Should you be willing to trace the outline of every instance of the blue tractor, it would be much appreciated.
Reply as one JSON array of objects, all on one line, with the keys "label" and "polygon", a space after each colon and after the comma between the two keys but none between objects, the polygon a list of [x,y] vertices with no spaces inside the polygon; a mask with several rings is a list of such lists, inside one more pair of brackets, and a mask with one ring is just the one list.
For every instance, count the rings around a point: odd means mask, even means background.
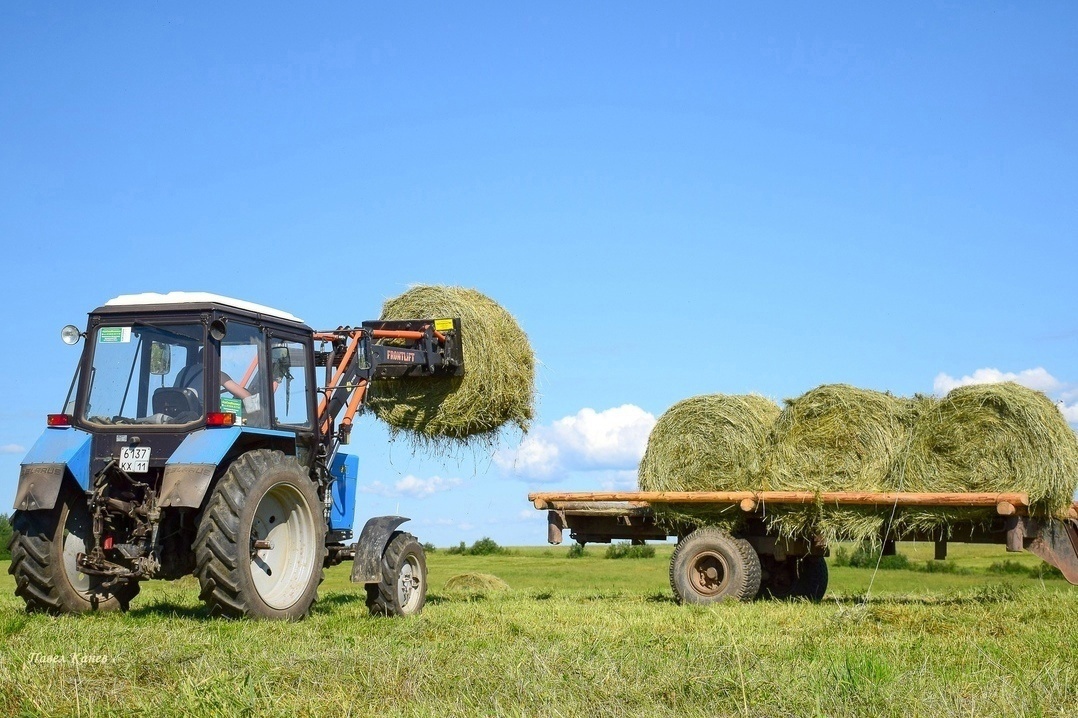
[{"label": "blue tractor", "polygon": [[144,579],[196,576],[211,615],[296,620],[308,614],[326,567],[353,559],[352,581],[365,584],[369,609],[377,615],[410,615],[421,611],[427,591],[424,549],[412,535],[397,529],[407,518],[396,516],[371,518],[353,543],[358,458],[340,451],[374,380],[446,379],[464,373],[459,318],[364,322],[361,326],[318,332],[287,312],[208,293],[122,295],[91,312],[85,332],[68,325],[61,334],[69,345],[87,339],[62,412],[48,416],[47,427],[23,460],[14,505],[11,573],[28,610],[57,614],[126,609]]}]

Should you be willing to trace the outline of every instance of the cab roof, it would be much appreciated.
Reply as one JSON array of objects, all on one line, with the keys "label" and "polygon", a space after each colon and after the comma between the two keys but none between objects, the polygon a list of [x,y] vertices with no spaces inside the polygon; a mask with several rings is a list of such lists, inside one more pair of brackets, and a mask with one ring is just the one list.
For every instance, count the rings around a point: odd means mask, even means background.
[{"label": "cab roof", "polygon": [[174,291],[166,293],[151,292],[123,295],[108,300],[102,308],[151,307],[166,307],[179,309],[183,305],[216,305],[296,323],[304,323],[301,319],[290,313],[263,305],[207,292],[190,292]]}]

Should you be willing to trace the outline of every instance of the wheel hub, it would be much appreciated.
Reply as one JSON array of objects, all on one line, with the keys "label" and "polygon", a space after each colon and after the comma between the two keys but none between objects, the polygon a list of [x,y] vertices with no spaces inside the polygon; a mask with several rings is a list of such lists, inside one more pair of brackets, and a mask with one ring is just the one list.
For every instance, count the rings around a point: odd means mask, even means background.
[{"label": "wheel hub", "polygon": [[716,552],[710,551],[700,553],[688,566],[688,578],[693,588],[701,594],[709,596],[720,593],[724,588],[727,581],[728,567],[724,558]]},{"label": "wheel hub", "polygon": [[402,609],[406,611],[414,606],[422,597],[421,587],[422,583],[418,562],[415,557],[409,555],[405,560],[398,575],[396,588],[398,603]]}]

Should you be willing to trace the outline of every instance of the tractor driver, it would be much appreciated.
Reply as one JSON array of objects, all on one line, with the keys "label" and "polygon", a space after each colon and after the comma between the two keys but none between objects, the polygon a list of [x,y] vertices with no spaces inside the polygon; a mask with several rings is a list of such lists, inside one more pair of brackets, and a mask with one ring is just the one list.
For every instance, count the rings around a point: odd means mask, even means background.
[{"label": "tractor driver", "polygon": [[[180,370],[173,386],[180,389],[190,388],[194,390],[197,394],[201,388],[203,369],[203,353],[201,347],[192,362]],[[245,399],[251,396],[251,392],[232,379],[229,375],[222,371],[219,375],[219,385],[239,399]]]}]

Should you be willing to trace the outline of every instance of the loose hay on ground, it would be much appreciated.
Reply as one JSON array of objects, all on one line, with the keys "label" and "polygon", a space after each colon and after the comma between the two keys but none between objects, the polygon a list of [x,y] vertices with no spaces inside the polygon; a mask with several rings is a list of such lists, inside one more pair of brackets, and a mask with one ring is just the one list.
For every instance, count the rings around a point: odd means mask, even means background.
[{"label": "loose hay on ground", "polygon": [[510,590],[510,585],[500,578],[491,574],[475,572],[468,572],[453,576],[445,582],[443,589],[446,593],[455,594],[483,594]]},{"label": "loose hay on ground", "polygon": [[367,408],[397,431],[403,431],[420,440],[465,440],[475,437],[492,437],[507,423],[526,431],[534,414],[534,388],[535,360],[527,336],[510,313],[488,297],[475,290],[456,286],[414,286],[403,294],[385,302],[381,316],[384,320],[460,318],[464,371],[462,377],[392,379],[373,381],[367,402]]}]

